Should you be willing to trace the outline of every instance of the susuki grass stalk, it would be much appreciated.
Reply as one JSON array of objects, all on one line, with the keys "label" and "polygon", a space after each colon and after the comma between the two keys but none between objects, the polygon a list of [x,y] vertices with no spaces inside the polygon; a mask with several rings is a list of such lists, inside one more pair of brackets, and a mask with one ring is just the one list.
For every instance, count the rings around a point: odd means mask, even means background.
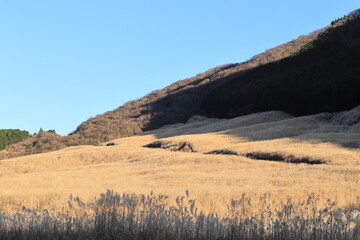
[{"label": "susuki grass stalk", "polygon": [[[296,203],[290,198],[285,202],[279,204],[273,209],[269,194],[261,195],[259,199],[260,204],[253,205],[253,200],[243,194],[240,199],[231,201],[228,205],[228,211],[227,216],[221,217],[215,213],[206,214],[198,210],[196,206],[196,201],[186,196],[177,197],[174,204],[167,196],[150,194],[151,195],[119,194],[109,190],[92,202],[84,203],[77,197],[70,196],[68,207],[59,212],[45,209],[29,209],[23,206],[16,214],[10,215],[0,212],[0,239],[143,239],[220,239],[270,239],[322,239],[326,240],[335,239],[360,239],[360,209],[356,208],[345,210],[336,207],[335,203],[329,200],[319,207],[320,201],[316,195],[309,195],[305,201]],[[255,212],[255,208],[261,210]]]}]

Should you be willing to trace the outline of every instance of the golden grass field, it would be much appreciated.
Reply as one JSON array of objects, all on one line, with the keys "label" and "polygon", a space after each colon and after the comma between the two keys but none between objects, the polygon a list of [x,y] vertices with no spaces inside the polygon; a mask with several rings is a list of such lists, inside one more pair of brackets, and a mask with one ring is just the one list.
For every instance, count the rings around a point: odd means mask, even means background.
[{"label": "golden grass field", "polygon": [[[192,198],[197,200],[197,205],[205,211],[216,211],[223,214],[226,210],[226,205],[232,199],[240,198],[243,192],[252,197],[268,192],[274,201],[284,200],[290,196],[296,201],[306,198],[307,194],[315,193],[325,200],[329,198],[337,202],[340,207],[360,206],[360,152],[358,148],[360,144],[360,123],[354,124],[350,121],[358,113],[354,111],[335,115],[323,114],[296,118],[280,112],[268,112],[249,115],[228,120],[194,117],[185,124],[174,124],[136,136],[114,140],[115,146],[77,146],[49,153],[33,155],[0,161],[0,209],[7,211],[15,210],[19,204],[37,208],[63,206],[71,194],[76,195],[85,200],[90,200],[107,189],[112,189],[117,192],[132,192],[141,194],[160,193],[175,196],[183,195],[188,189]],[[250,152],[261,152],[281,154],[320,160],[325,164],[314,165],[254,160],[241,155]],[[160,140],[174,144],[185,141],[190,144],[196,152],[171,151],[167,149],[146,148],[144,145]],[[234,151],[240,155],[211,155],[204,153],[224,149]]]}]

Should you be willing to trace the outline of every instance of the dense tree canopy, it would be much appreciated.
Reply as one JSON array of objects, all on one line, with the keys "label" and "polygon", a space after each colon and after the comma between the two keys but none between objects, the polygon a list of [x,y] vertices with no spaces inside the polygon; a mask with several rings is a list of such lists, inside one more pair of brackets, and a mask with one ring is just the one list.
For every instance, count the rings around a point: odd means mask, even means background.
[{"label": "dense tree canopy", "polygon": [[17,129],[0,129],[0,150],[2,150],[6,148],[7,146],[12,144],[17,143],[29,137],[30,137],[30,135],[28,131],[21,130]]}]

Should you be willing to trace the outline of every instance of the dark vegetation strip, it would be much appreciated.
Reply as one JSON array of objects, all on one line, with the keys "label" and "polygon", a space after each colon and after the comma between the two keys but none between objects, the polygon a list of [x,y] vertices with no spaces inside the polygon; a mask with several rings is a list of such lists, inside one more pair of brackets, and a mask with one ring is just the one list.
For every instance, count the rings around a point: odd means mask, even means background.
[{"label": "dark vegetation strip", "polygon": [[205,153],[205,154],[220,155],[237,155],[239,154],[231,150],[225,149],[219,149],[221,150],[216,150]]},{"label": "dark vegetation strip", "polygon": [[254,160],[276,161],[280,162],[291,163],[299,164],[302,163],[313,165],[314,164],[322,164],[326,163],[325,161],[316,159],[315,160],[308,157],[305,157],[299,158],[292,155],[286,155],[278,153],[256,152],[251,152],[244,154],[239,154],[236,152],[231,150],[225,149],[219,149],[221,150],[216,150],[205,153],[205,154],[222,155],[235,155],[237,156],[241,155]]},{"label": "dark vegetation strip", "polygon": [[193,147],[191,143],[185,142],[174,143],[169,141],[155,141],[144,146],[142,147],[153,148],[166,149],[172,151],[191,152],[196,152]]},{"label": "dark vegetation strip", "polygon": [[315,164],[323,164],[326,162],[318,159],[314,160],[308,157],[306,157],[298,158],[292,155],[290,155],[286,156],[281,154],[275,153],[255,152],[250,152],[243,155],[251,159],[258,160],[275,161],[282,162],[299,164],[302,163],[314,165]]}]

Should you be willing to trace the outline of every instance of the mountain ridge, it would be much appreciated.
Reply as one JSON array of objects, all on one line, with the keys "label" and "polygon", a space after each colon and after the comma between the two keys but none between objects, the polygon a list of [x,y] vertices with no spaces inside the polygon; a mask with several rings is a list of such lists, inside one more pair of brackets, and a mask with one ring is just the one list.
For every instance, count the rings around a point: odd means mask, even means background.
[{"label": "mountain ridge", "polygon": [[78,126],[78,127],[71,135],[79,135],[79,139],[98,139],[102,142],[119,137],[130,136],[134,134],[160,127],[164,125],[179,122],[183,122],[193,115],[197,114],[200,107],[199,103],[202,97],[215,87],[238,76],[246,73],[246,71],[252,68],[285,58],[297,52],[308,43],[314,40],[323,29],[321,29],[307,35],[303,35],[298,38],[256,55],[251,59],[240,64],[229,64],[221,65],[192,77],[178,81],[165,88],[155,91],[139,99],[127,103],[116,109],[89,119]]}]

